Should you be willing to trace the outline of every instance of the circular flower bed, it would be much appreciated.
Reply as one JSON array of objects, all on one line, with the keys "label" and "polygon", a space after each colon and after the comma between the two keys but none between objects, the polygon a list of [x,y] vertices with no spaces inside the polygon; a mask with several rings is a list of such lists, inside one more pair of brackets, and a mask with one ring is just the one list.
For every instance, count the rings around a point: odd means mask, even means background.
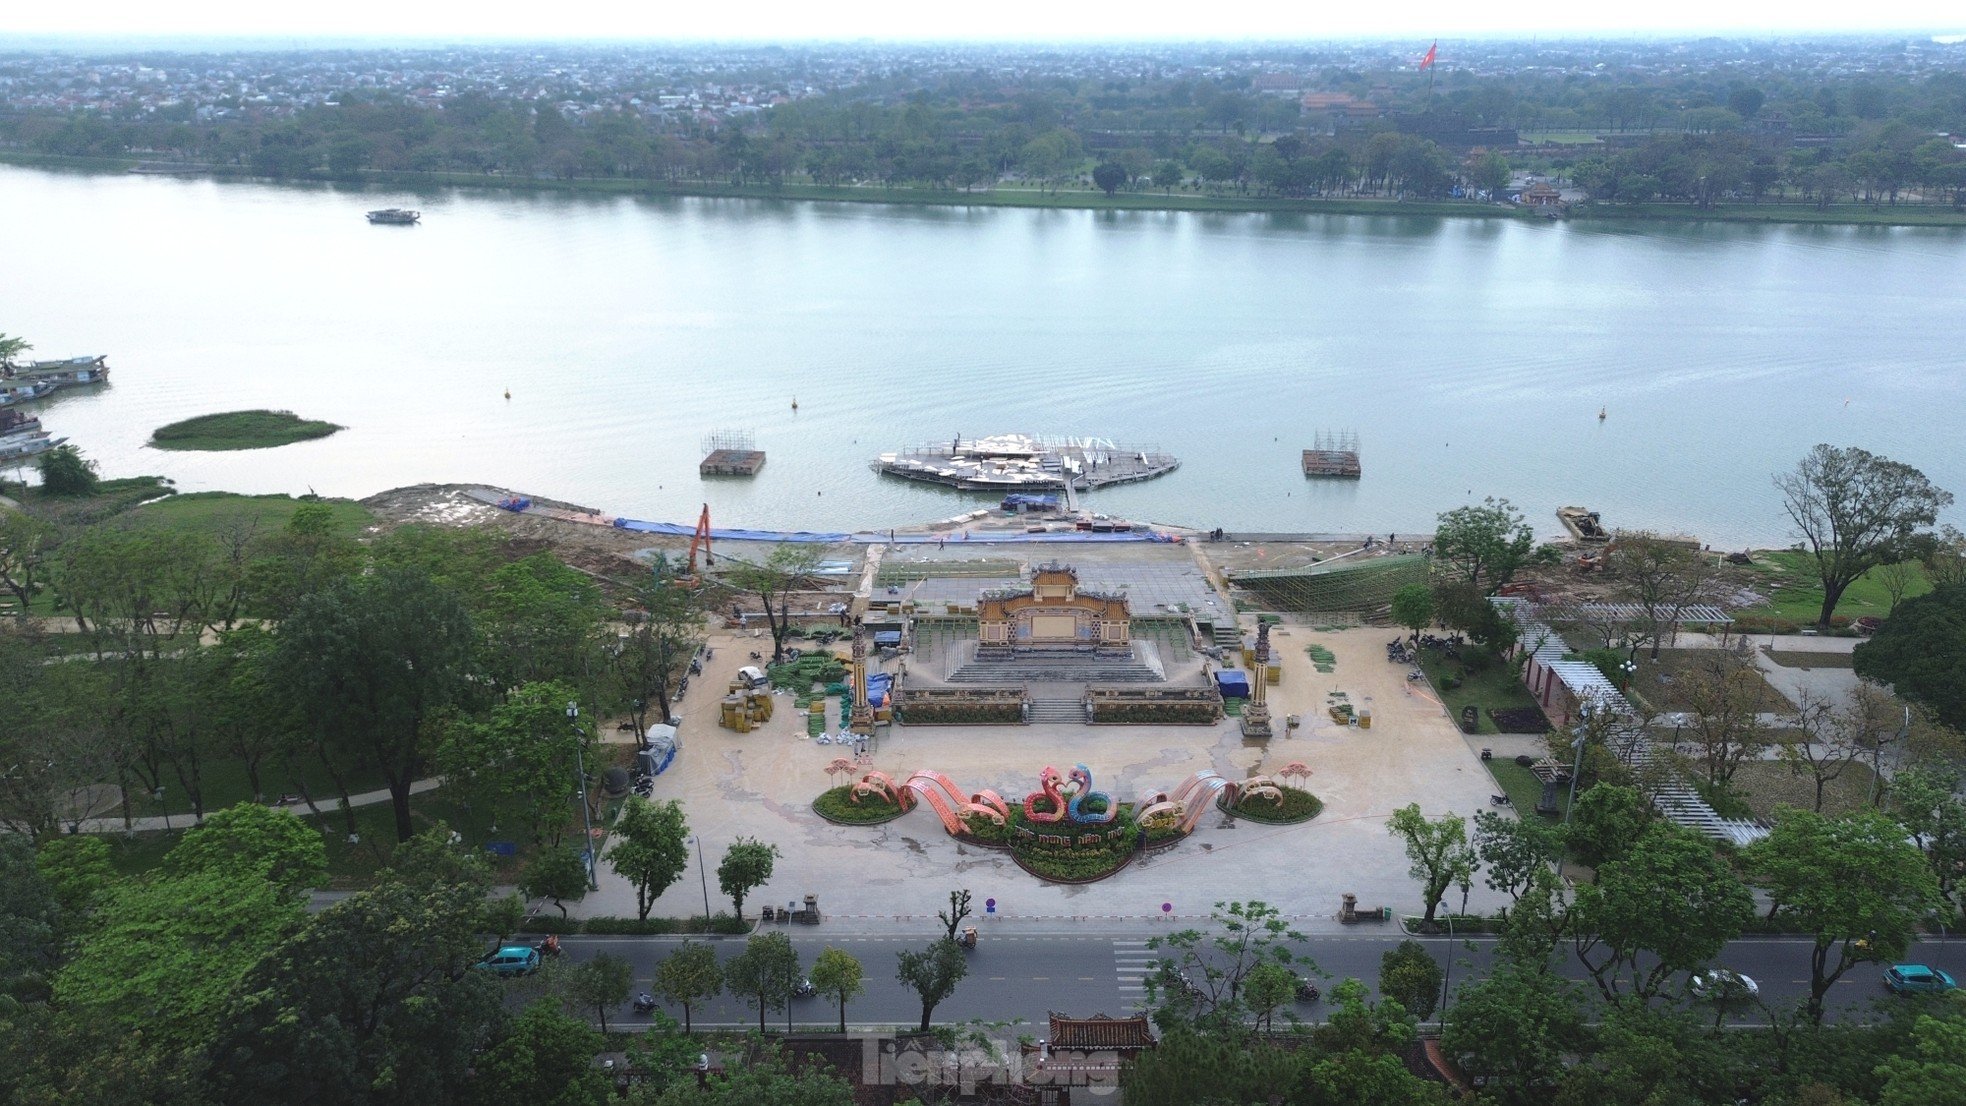
[{"label": "circular flower bed", "polygon": [[1233,815],[1255,821],[1273,824],[1293,824],[1311,820],[1321,813],[1323,803],[1309,792],[1295,787],[1282,786],[1283,801],[1278,803],[1266,797],[1243,797],[1233,808],[1225,807]]},{"label": "circular flower bed", "polygon": [[900,817],[904,812],[900,805],[875,795],[863,795],[857,803],[852,801],[851,785],[832,788],[814,799],[812,806],[817,815],[830,822],[851,825],[869,825],[883,823]]},{"label": "circular flower bed", "polygon": [[1116,848],[1096,847],[1065,849],[1020,845],[1012,850],[1013,860],[1028,873],[1051,882],[1076,883],[1091,883],[1109,877],[1126,867],[1135,856],[1130,838],[1124,845]]}]

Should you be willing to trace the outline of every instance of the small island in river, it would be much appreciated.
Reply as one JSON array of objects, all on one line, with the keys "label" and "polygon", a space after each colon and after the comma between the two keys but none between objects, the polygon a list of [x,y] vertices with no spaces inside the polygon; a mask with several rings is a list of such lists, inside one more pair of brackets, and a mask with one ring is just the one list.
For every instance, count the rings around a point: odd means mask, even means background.
[{"label": "small island in river", "polygon": [[154,431],[150,444],[163,449],[195,451],[218,451],[269,448],[328,436],[345,428],[329,422],[302,419],[290,411],[247,410],[198,416],[167,425]]}]

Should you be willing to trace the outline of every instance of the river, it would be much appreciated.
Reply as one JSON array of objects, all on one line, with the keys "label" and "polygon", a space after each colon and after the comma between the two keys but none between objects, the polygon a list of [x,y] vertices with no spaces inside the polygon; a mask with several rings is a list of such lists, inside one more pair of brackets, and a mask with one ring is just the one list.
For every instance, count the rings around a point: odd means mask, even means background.
[{"label": "river", "polygon": [[[869,528],[943,516],[989,500],[873,474],[873,455],[920,442],[1011,431],[1087,435],[1164,448],[1183,462],[1170,477],[1088,496],[1094,510],[1161,522],[1270,531],[1424,531],[1439,511],[1491,495],[1508,497],[1547,535],[1559,505],[1589,504],[1612,526],[1688,531],[1721,548],[1788,540],[1772,477],[1819,441],[1859,445],[1916,466],[1966,496],[1966,379],[1957,295],[1966,271],[1966,232],[1942,229],[1108,212],[605,197],[456,190],[419,194],[0,167],[0,330],[33,340],[37,357],[108,354],[112,385],[44,404],[44,421],[114,475],[166,473],[183,488],[362,496],[406,483],[479,481],[566,499],[631,517],[688,522],[706,500],[719,526]],[[350,428],[328,439],[264,451],[191,455],[146,447],[151,429],[190,415],[249,407],[288,409]],[[749,430],[770,460],[756,479],[697,477],[703,437],[719,429]],[[1365,476],[1353,483],[1307,481],[1297,459],[1319,429],[1357,432]],[[383,205],[421,208],[420,227],[368,226],[362,212]]]}]

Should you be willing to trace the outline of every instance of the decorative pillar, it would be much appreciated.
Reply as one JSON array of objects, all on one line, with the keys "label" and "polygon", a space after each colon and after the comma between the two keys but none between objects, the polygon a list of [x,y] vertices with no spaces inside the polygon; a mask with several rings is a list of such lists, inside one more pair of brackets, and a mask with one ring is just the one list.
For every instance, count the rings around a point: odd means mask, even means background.
[{"label": "decorative pillar", "polygon": [[874,733],[875,721],[868,695],[866,667],[866,644],[864,628],[855,626],[851,650],[852,664],[850,693],[852,697],[852,704],[848,727],[850,732],[861,735],[870,736]]},{"label": "decorative pillar", "polygon": [[1270,656],[1269,634],[1270,622],[1260,622],[1255,652],[1255,661],[1250,700],[1245,706],[1241,719],[1241,734],[1246,739],[1267,739],[1273,736],[1270,713],[1266,703],[1267,673]]}]

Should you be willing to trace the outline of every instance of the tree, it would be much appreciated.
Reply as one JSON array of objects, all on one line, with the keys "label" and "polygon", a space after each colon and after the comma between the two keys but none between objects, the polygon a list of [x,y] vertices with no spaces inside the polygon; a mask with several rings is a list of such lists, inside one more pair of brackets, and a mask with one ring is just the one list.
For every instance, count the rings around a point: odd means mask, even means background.
[{"label": "tree", "polygon": [[1412,631],[1416,636],[1433,621],[1434,613],[1433,593],[1429,585],[1417,583],[1403,586],[1394,593],[1391,602],[1391,617],[1395,623]]},{"label": "tree", "polygon": [[1798,738],[1776,746],[1776,755],[1794,776],[1809,775],[1814,791],[1811,810],[1822,814],[1827,787],[1840,778],[1866,751],[1867,732],[1862,722],[1867,713],[1860,703],[1842,707],[1805,687],[1798,694],[1794,708],[1785,720]]},{"label": "tree", "polygon": [[688,825],[679,802],[672,800],[660,804],[632,795],[623,807],[614,827],[614,842],[605,855],[612,868],[636,888],[638,918],[645,920],[657,899],[680,878],[688,863]]},{"label": "tree", "polygon": [[685,1015],[684,1033],[691,1032],[690,1021],[692,1006],[723,993],[724,976],[713,946],[686,940],[657,966],[654,979],[655,992],[666,1000],[681,1006]]},{"label": "tree", "polygon": [[1805,1011],[1810,1021],[1821,1024],[1824,998],[1830,986],[1858,962],[1896,959],[1901,956],[1921,918],[1941,902],[1938,885],[1918,847],[1906,840],[1905,828],[1882,814],[1867,810],[1834,819],[1786,807],[1769,835],[1742,852],[1742,862],[1774,903],[1769,914],[1812,936],[1811,988]]},{"label": "tree", "polygon": [[335,509],[327,503],[299,503],[281,529],[259,543],[260,556],[247,567],[247,579],[253,607],[278,620],[289,614],[300,599],[359,571],[363,557],[360,545],[338,524]]},{"label": "tree", "polygon": [[234,870],[265,880],[284,894],[294,895],[322,884],[327,876],[325,847],[320,832],[288,811],[245,802],[213,813],[201,824],[190,829],[165,857],[164,872],[181,876],[201,870]]},{"label": "tree", "polygon": [[1489,595],[1511,580],[1517,570],[1530,559],[1534,546],[1533,530],[1507,499],[1488,498],[1480,505],[1465,506],[1440,513],[1433,545],[1435,557],[1470,583],[1480,584]]},{"label": "tree", "polygon": [[379,768],[389,786],[398,839],[407,840],[415,833],[410,810],[410,788],[426,771],[435,735],[431,721],[471,699],[476,632],[460,598],[418,568],[383,567],[371,575],[340,581],[300,602],[278,629],[276,683],[318,735],[329,762],[365,760]]},{"label": "tree", "polygon": [[21,354],[34,348],[32,344],[21,338],[0,333],[0,369],[10,369],[14,367],[16,358]]},{"label": "tree", "polygon": [[28,839],[17,835],[0,835],[0,1019],[4,1019],[8,1002],[36,996],[46,988],[45,978],[56,966],[64,911],[53,887],[37,867],[36,849]]},{"label": "tree", "polygon": [[1110,197],[1128,180],[1128,175],[1124,167],[1113,162],[1102,162],[1093,168],[1092,177],[1095,185]]},{"label": "tree", "polygon": [[1709,843],[1677,827],[1659,821],[1649,826],[1625,856],[1599,866],[1595,881],[1578,887],[1571,915],[1575,952],[1607,1001],[1618,1003],[1627,992],[1644,1004],[1657,996],[1671,977],[1698,969],[1719,954],[1752,918],[1755,909],[1749,891],[1715,855]]},{"label": "tree", "polygon": [[1565,843],[1583,864],[1595,866],[1623,858],[1636,843],[1651,820],[1650,806],[1635,788],[1598,783],[1580,795],[1570,811],[1570,822],[1564,836]]},{"label": "tree", "polygon": [[1546,1101],[1547,1088],[1555,1084],[1566,1068],[1566,1055],[1583,1042],[1583,1020],[1575,985],[1540,967],[1505,964],[1487,978],[1461,987],[1453,1004],[1443,1014],[1441,1046],[1465,1074],[1485,1081],[1487,1092],[1506,1106],[1528,1106]]},{"label": "tree", "polygon": [[1152,172],[1153,185],[1163,188],[1164,194],[1171,194],[1172,189],[1182,184],[1184,173],[1180,162],[1175,160],[1165,160],[1156,164]]},{"label": "tree", "polygon": [[99,482],[96,463],[85,459],[74,445],[62,445],[42,453],[36,463],[42,479],[42,489],[45,494],[64,497],[86,497],[95,495]]},{"label": "tree", "polygon": [[864,971],[862,964],[852,955],[841,949],[829,947],[819,953],[812,967],[811,980],[817,993],[827,996],[835,1000],[839,1015],[839,1033],[846,1033],[845,1006],[848,1001],[864,993],[863,977]]},{"label": "tree", "polygon": [[1954,585],[1905,601],[1870,639],[1857,644],[1852,663],[1858,676],[1888,684],[1899,696],[1928,708],[1939,722],[1953,729],[1966,729],[1966,586]]},{"label": "tree", "polygon": [[1311,971],[1315,966],[1292,951],[1288,943],[1304,939],[1266,902],[1216,902],[1211,912],[1210,932],[1190,928],[1150,940],[1149,948],[1166,951],[1158,963],[1162,980],[1177,974],[1190,979],[1200,991],[1198,995],[1166,994],[1154,1017],[1165,1028],[1187,1025],[1225,1031],[1241,1031],[1247,1023],[1244,989],[1249,974],[1260,964],[1299,965]]},{"label": "tree", "polygon": [[953,890],[949,893],[949,907],[946,911],[938,910],[938,916],[945,928],[945,936],[952,941],[958,937],[961,924],[972,913],[971,904],[971,892],[965,888],[959,891]]},{"label": "tree", "polygon": [[533,898],[550,898],[565,918],[568,914],[563,900],[581,900],[589,891],[589,876],[586,862],[580,854],[567,845],[555,845],[540,850],[526,866],[518,884],[522,893]]},{"label": "tree", "polygon": [[635,1100],[661,1106],[855,1106],[855,1088],[822,1064],[803,1065],[795,1072],[775,1046],[756,1043],[746,1048],[739,1062],[727,1065],[722,1074],[710,1076],[699,1086],[695,1079],[672,1080],[659,1096],[639,1097]]},{"label": "tree", "polygon": [[1459,870],[1475,863],[1468,847],[1465,819],[1451,812],[1429,822],[1415,803],[1394,812],[1388,822],[1388,831],[1403,842],[1410,864],[1409,875],[1422,884],[1425,924],[1433,925],[1436,911],[1448,888],[1455,880]]},{"label": "tree", "polygon": [[1847,586],[1875,565],[1896,559],[1919,527],[1932,525],[1939,511],[1953,504],[1952,494],[1933,485],[1918,469],[1853,447],[1839,449],[1820,443],[1790,471],[1773,477],[1796,533],[1813,553],[1824,592],[1817,625],[1826,629]]},{"label": "tree", "polygon": [[1400,1004],[1406,1011],[1423,1020],[1430,1016],[1438,1004],[1444,980],[1444,970],[1423,945],[1408,938],[1382,954],[1379,978],[1379,989],[1382,994]]},{"label": "tree", "polygon": [[1692,749],[1692,757],[1711,788],[1727,789],[1742,762],[1758,754],[1769,740],[1763,716],[1777,709],[1777,696],[1757,668],[1748,639],[1723,640],[1717,648],[1697,649],[1679,686],[1687,705],[1684,726],[1675,726],[1675,746]]},{"label": "tree", "polygon": [[960,981],[966,976],[968,967],[966,954],[954,941],[944,938],[936,941],[922,951],[904,950],[898,953],[897,980],[914,990],[920,999],[923,1009],[918,1031],[928,1033],[934,1008],[951,995]]},{"label": "tree", "polygon": [[1929,544],[1925,546],[1922,566],[1928,583],[1934,590],[1953,584],[1966,583],[1966,534],[1948,523],[1942,526]]},{"label": "tree", "polygon": [[670,707],[672,689],[705,638],[701,592],[684,586],[665,558],[659,555],[650,577],[630,593],[630,608],[624,613],[628,626],[610,660],[616,689],[629,706],[639,745],[646,745],[649,708],[653,708],[664,723],[674,722]]},{"label": "tree", "polygon": [[23,511],[0,506],[0,586],[13,596],[17,605],[17,618],[23,625],[27,624],[29,605],[42,586],[54,534],[48,524]]},{"label": "tree", "polygon": [[1647,531],[1619,532],[1608,554],[1607,573],[1615,580],[1615,597],[1638,608],[1638,617],[1626,626],[1627,646],[1634,650],[1649,645],[1651,658],[1658,660],[1664,642],[1673,636],[1690,606],[1715,602],[1720,597],[1718,560],[1685,543],[1667,540]]},{"label": "tree", "polygon": [[592,1009],[600,1023],[602,1033],[608,1032],[608,1011],[617,1007],[627,1000],[634,977],[633,965],[625,958],[602,952],[586,961],[573,965],[562,972],[558,982],[562,989],[563,999],[570,1009]]},{"label": "tree", "polygon": [[768,882],[772,875],[776,859],[782,855],[777,846],[765,844],[751,838],[740,838],[728,848],[718,867],[717,872],[720,890],[732,897],[735,915],[741,919],[743,915],[743,903],[749,892]]},{"label": "tree", "polygon": [[1900,1052],[1891,1056],[1875,1069],[1875,1074],[1884,1081],[1877,1101],[1880,1106],[1963,1106],[1966,1102],[1966,1038],[1966,1020],[1954,1012],[1940,1017],[1920,1013],[1911,1027],[1911,1053]]},{"label": "tree", "polygon": [[1256,1028],[1264,1032],[1272,1030],[1275,1011],[1291,1003],[1294,999],[1299,977],[1286,966],[1273,962],[1263,962],[1252,967],[1244,981],[1241,998]]},{"label": "tree", "polygon": [[764,1033],[766,1012],[784,1010],[801,975],[799,958],[788,937],[779,931],[749,937],[743,951],[729,961],[724,968],[725,983],[732,996],[742,996],[747,1004],[757,1006],[759,1017],[759,1031]]},{"label": "tree", "polygon": [[473,618],[484,635],[483,663],[496,688],[503,690],[533,682],[562,681],[590,691],[603,666],[601,632],[609,612],[598,586],[586,575],[542,552],[497,567],[486,580]]},{"label": "tree", "polygon": [[1554,863],[1560,855],[1561,845],[1555,832],[1543,823],[1527,821],[1495,811],[1481,811],[1474,816],[1473,850],[1485,875],[1484,882],[1489,888],[1509,895],[1512,903],[1519,900],[1532,881],[1534,873]]},{"label": "tree", "polygon": [[1941,765],[1913,765],[1900,769],[1889,782],[1889,793],[1897,820],[1920,847],[1931,869],[1939,894],[1956,907],[1955,891],[1960,871],[1966,870],[1966,801],[1959,796],[1961,778],[1958,769]]},{"label": "tree", "polygon": [[605,1045],[601,1034],[542,999],[527,1005],[473,1065],[474,1077],[468,1084],[471,1099],[494,1106],[601,1106],[611,1089],[605,1072],[594,1061]]},{"label": "tree", "polygon": [[790,629],[790,598],[793,593],[804,586],[817,568],[823,556],[823,547],[799,542],[777,545],[762,564],[737,563],[725,573],[725,581],[739,591],[756,595],[762,605],[773,642],[772,663],[777,664],[783,656],[785,639]]},{"label": "tree", "polygon": [[1510,167],[1506,158],[1501,153],[1490,151],[1476,162],[1470,175],[1470,182],[1477,189],[1493,194],[1499,193],[1508,186],[1510,179]]},{"label": "tree", "polygon": [[570,808],[582,792],[579,766],[594,759],[592,733],[565,713],[576,694],[572,686],[560,682],[528,683],[515,690],[482,721],[455,720],[430,760],[468,807],[489,812],[529,842],[558,841],[570,822]]}]

